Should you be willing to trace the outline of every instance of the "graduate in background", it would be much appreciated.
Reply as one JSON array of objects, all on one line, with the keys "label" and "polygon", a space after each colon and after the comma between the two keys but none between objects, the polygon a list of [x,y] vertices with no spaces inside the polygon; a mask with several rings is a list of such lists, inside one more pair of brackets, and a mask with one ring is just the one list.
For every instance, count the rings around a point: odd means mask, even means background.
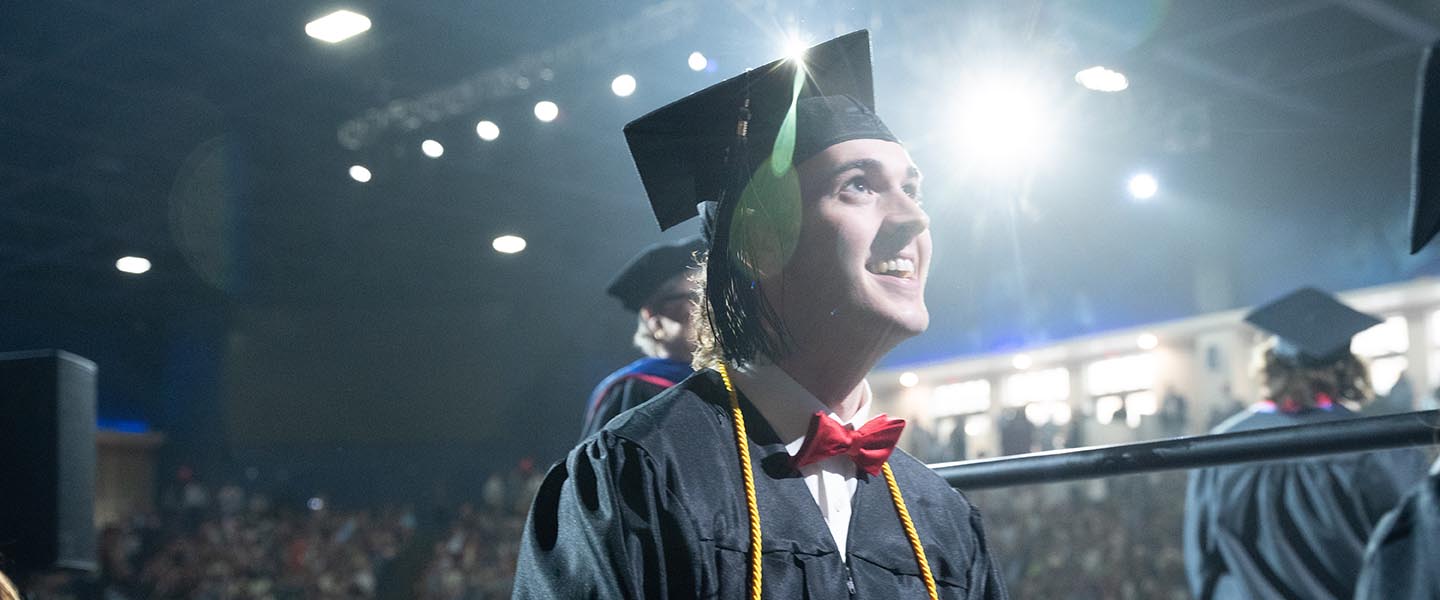
[{"label": "graduate in background", "polygon": [[[1435,546],[1440,539],[1440,461],[1432,467],[1429,476],[1409,491],[1395,510],[1385,516],[1370,539],[1365,553],[1364,564],[1355,595],[1355,600],[1427,600],[1440,596],[1440,555]],[[1416,138],[1412,148],[1411,253],[1419,252],[1440,230],[1440,53],[1433,44],[1423,54],[1417,90],[1415,121]]]},{"label": "graduate in background", "polygon": [[1004,588],[987,549],[980,516],[967,500],[926,466],[894,447],[904,422],[870,414],[871,398],[865,376],[892,347],[929,326],[923,295],[931,248],[927,214],[920,208],[920,174],[907,151],[874,113],[868,34],[862,30],[809,49],[802,60],[779,60],[693,94],[627,125],[626,137],[662,229],[703,213],[708,251],[701,305],[697,309],[696,375],[610,422],[551,470],[527,519],[515,581],[515,598],[568,598],[981,599],[1005,598]]},{"label": "graduate in background", "polygon": [[631,259],[608,285],[607,293],[620,300],[626,309],[637,314],[637,324],[632,343],[646,356],[608,375],[593,391],[587,403],[581,435],[582,440],[597,431],[613,417],[642,403],[691,375],[692,341],[689,329],[690,315],[696,296],[689,274],[703,248],[703,239],[696,234],[675,242],[653,244]]},{"label": "graduate in background", "polygon": [[[1190,477],[1185,510],[1184,537],[1186,571],[1193,596],[1199,600],[1269,598],[1350,599],[1354,592],[1365,544],[1382,516],[1396,505],[1402,492],[1423,474],[1424,458],[1418,450],[1403,449],[1313,459],[1233,465],[1195,470]],[[1245,321],[1274,335],[1260,350],[1256,374],[1265,398],[1217,427],[1212,434],[1358,418],[1356,410],[1373,396],[1366,367],[1348,348],[1352,337],[1382,321],[1354,310],[1318,290],[1306,287],[1250,313]]]}]

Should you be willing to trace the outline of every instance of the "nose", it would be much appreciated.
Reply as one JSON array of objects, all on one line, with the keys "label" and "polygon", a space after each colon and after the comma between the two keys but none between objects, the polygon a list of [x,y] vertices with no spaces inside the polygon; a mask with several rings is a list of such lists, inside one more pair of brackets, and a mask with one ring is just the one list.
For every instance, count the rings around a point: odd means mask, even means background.
[{"label": "nose", "polygon": [[887,229],[891,229],[893,235],[907,243],[927,230],[930,224],[930,219],[927,213],[916,200],[902,192],[895,192],[889,200],[889,209],[886,218]]}]

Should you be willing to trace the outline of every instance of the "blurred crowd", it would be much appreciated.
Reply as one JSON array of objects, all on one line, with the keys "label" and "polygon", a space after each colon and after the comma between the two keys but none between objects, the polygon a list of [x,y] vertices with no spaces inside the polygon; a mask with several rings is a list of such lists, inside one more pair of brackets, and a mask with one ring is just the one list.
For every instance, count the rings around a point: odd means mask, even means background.
[{"label": "blurred crowd", "polygon": [[476,509],[469,505],[463,505],[441,541],[434,543],[432,557],[418,586],[416,597],[425,600],[482,600],[510,598],[525,513],[511,510]]},{"label": "blurred crowd", "polygon": [[236,486],[227,486],[217,495],[222,501],[161,516],[136,516],[125,523],[104,528],[100,540],[100,585],[107,600],[150,598],[253,599],[315,598],[320,599],[369,598],[375,595],[378,572],[397,556],[416,531],[416,517],[413,508],[331,510],[317,497],[306,507],[272,507],[265,495],[248,495]]},{"label": "blurred crowd", "polygon": [[273,501],[270,496],[231,483],[215,489],[193,480],[165,493],[157,514],[132,515],[99,531],[97,577],[58,572],[35,576],[26,585],[33,600],[138,600],[142,599],[271,600],[307,599],[330,600],[394,597],[433,600],[480,600],[509,597],[524,514],[539,482],[539,475],[528,469],[487,479],[480,503],[420,510],[409,504],[374,507],[337,507],[320,495],[301,501]]},{"label": "blurred crowd", "polygon": [[[107,599],[180,598],[256,600],[375,598],[386,576],[410,587],[393,596],[426,600],[484,600],[509,597],[525,511],[539,481],[538,474],[491,476],[480,501],[421,515],[411,506],[341,509],[324,505],[324,499],[312,498],[306,506],[276,506],[264,495],[227,485],[212,496],[192,488],[189,503],[162,516],[142,516],[103,530],[100,543],[102,597]],[[1011,490],[980,491],[969,494],[985,515],[990,545],[1000,559],[1013,597],[1068,599],[1186,599],[1181,546],[1181,527],[1185,473],[1175,472],[1036,486],[1018,494]],[[36,598],[85,597],[58,587]]]},{"label": "blurred crowd", "polygon": [[1182,551],[1182,527],[1186,473],[1181,471],[1007,489],[978,491],[967,494],[984,515],[990,546],[1002,567],[1013,598],[1149,600],[1188,599]]}]

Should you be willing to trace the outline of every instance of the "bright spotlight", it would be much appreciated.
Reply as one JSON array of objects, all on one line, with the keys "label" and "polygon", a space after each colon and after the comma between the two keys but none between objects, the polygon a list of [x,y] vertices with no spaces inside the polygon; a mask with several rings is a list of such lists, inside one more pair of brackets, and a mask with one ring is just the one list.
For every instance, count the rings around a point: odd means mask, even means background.
[{"label": "bright spotlight", "polygon": [[1140,173],[1131,177],[1128,181],[1127,188],[1132,198],[1142,201],[1151,199],[1158,193],[1158,182],[1155,177],[1147,173]]},{"label": "bright spotlight", "polygon": [[349,168],[349,174],[351,178],[357,182],[364,183],[368,183],[372,178],[372,174],[369,169],[361,165],[354,165]]},{"label": "bright spotlight", "polygon": [[809,46],[796,35],[789,35],[786,39],[782,47],[783,55],[786,59],[794,61],[803,61]]},{"label": "bright spotlight", "polygon": [[554,102],[546,100],[538,102],[534,107],[534,114],[537,119],[543,122],[549,122],[553,121],[558,117],[559,111],[558,107]]},{"label": "bright spotlight", "polygon": [[330,43],[337,43],[364,32],[371,28],[371,20],[364,15],[347,10],[339,10],[305,24],[305,31],[310,37]]},{"label": "bright spotlight", "polygon": [[1012,362],[1012,366],[1018,370],[1025,370],[1030,368],[1033,364],[1032,358],[1025,354],[1014,355]]},{"label": "bright spotlight", "polygon": [[151,268],[151,261],[143,257],[131,256],[125,256],[117,259],[115,266],[117,270],[125,273],[138,275],[148,272]]},{"label": "bright spotlight", "polygon": [[438,141],[431,139],[427,139],[422,142],[421,147],[423,153],[430,158],[438,158],[442,156],[445,150],[443,145]]},{"label": "bright spotlight", "polygon": [[920,378],[915,372],[903,372],[899,377],[899,382],[902,387],[909,388],[913,387],[919,383]]},{"label": "bright spotlight", "polygon": [[477,123],[476,128],[477,135],[484,141],[493,141],[498,138],[500,134],[500,130],[497,124],[488,120],[482,120]]},{"label": "bright spotlight", "polygon": [[527,244],[526,240],[521,237],[513,235],[503,235],[496,238],[492,241],[492,246],[495,251],[506,254],[513,254],[521,252],[526,248]]},{"label": "bright spotlight", "polygon": [[1112,93],[1122,91],[1128,88],[1128,79],[1123,73],[1100,66],[1094,66],[1077,72],[1075,76],[1076,82],[1088,89],[1095,91]]},{"label": "bright spotlight", "polygon": [[1142,333],[1136,338],[1136,343],[1139,348],[1143,350],[1152,350],[1159,346],[1159,342],[1158,337],[1150,333]]},{"label": "bright spotlight", "polygon": [[689,68],[693,71],[703,71],[708,66],[709,62],[707,58],[701,52],[695,51],[690,54],[687,61]]},{"label": "bright spotlight", "polygon": [[612,92],[617,96],[622,97],[627,97],[635,92],[637,84],[636,80],[632,75],[626,74],[622,74],[613,79],[611,85]]},{"label": "bright spotlight", "polygon": [[325,507],[325,503],[323,499],[319,497],[312,497],[307,502],[307,507],[313,511],[322,511]]},{"label": "bright spotlight", "polygon": [[961,140],[967,154],[973,161],[991,168],[1009,166],[1034,161],[1044,156],[1053,145],[1055,136],[1055,123],[1044,95],[1034,87],[1008,77],[983,78],[967,85],[967,89],[960,97],[956,107],[957,139]]}]

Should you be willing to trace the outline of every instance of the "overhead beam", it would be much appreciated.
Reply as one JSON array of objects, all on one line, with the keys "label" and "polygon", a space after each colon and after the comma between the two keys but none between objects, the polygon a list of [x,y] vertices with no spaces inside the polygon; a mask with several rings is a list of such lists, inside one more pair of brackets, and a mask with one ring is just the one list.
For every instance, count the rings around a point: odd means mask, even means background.
[{"label": "overhead beam", "polygon": [[1387,3],[1376,0],[1331,0],[1335,5],[1343,7],[1360,16],[1420,44],[1431,44],[1440,39],[1440,28],[1417,18]]},{"label": "overhead beam", "polygon": [[[1186,34],[1170,40],[1169,45],[1177,47],[1192,47],[1210,45],[1263,26],[1282,23],[1316,11],[1330,5],[1326,0],[1305,0],[1276,6],[1249,16],[1227,20],[1223,24]],[[1257,3],[1260,7],[1266,5]]]},{"label": "overhead beam", "polygon": [[350,150],[362,149],[385,136],[412,131],[426,125],[473,112],[486,103],[524,93],[519,82],[523,80],[543,80],[548,69],[582,63],[598,63],[621,52],[637,52],[680,36],[699,20],[699,10],[695,3],[685,0],[669,0],[649,7],[638,15],[611,26],[581,35],[543,51],[522,56],[505,65],[470,76],[448,86],[413,97],[397,99],[385,105],[372,108],[340,125],[336,133],[341,145]]},{"label": "overhead beam", "polygon": [[1307,69],[1303,69],[1287,76],[1279,77],[1274,80],[1274,85],[1281,88],[1290,87],[1313,80],[1335,77],[1352,71],[1366,68],[1385,63],[1409,55],[1417,55],[1417,49],[1412,43],[1399,43],[1379,48],[1342,59],[1319,64]]},{"label": "overhead beam", "polygon": [[[1298,95],[1278,91],[1257,80],[1200,57],[1185,48],[1166,46],[1157,49],[1153,56],[1160,62],[1178,69],[1190,75],[1217,85],[1234,93],[1265,102],[1292,113],[1311,118],[1333,118],[1331,111],[1313,101]],[[1065,15],[1071,23],[1090,34],[1106,37],[1127,47],[1132,47],[1144,41],[1139,33],[1120,30],[1075,11],[1066,11]]]}]

